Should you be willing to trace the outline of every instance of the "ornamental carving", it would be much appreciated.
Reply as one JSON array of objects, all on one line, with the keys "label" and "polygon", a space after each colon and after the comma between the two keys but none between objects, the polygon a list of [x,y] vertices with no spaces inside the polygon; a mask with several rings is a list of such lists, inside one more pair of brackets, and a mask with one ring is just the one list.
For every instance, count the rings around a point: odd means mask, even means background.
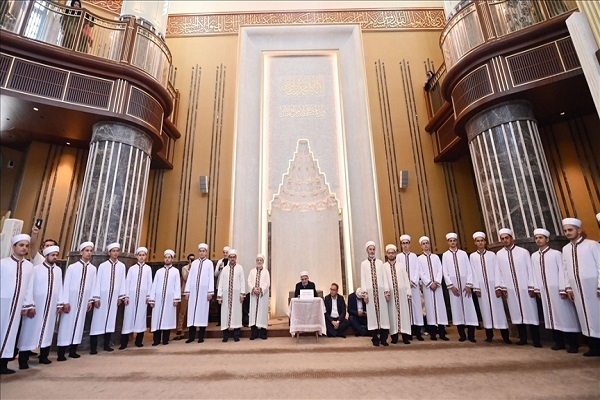
[{"label": "ornamental carving", "polygon": [[83,0],[84,8],[86,3],[98,8],[105,10],[111,13],[119,15],[121,11],[122,5],[122,0]]},{"label": "ornamental carving", "polygon": [[241,26],[264,25],[336,24],[360,24],[363,31],[394,30],[442,30],[445,24],[445,17],[442,9],[414,9],[410,10],[356,10],[301,12],[246,13],[230,14],[176,14],[168,16],[167,37],[198,36],[221,34],[237,34]]},{"label": "ornamental carving", "polygon": [[271,205],[271,209],[279,209],[283,211],[294,211],[298,212],[307,211],[319,211],[334,207],[337,208],[339,203],[334,194],[331,193],[324,173],[321,172],[317,162],[314,158],[309,146],[309,141],[305,139],[300,139],[294,157],[290,162],[288,171],[283,175],[283,179],[278,192],[273,198]]}]

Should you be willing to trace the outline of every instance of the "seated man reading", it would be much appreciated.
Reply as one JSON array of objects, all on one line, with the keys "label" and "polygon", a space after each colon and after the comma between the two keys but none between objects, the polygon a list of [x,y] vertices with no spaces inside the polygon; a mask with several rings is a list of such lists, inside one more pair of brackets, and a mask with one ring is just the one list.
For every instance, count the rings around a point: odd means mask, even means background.
[{"label": "seated man reading", "polygon": [[303,271],[300,273],[301,277],[301,281],[296,284],[295,291],[295,297],[299,297],[300,295],[300,290],[311,289],[312,289],[314,293],[314,297],[318,297],[315,284],[313,282],[309,281],[308,273],[307,271]]},{"label": "seated man reading", "polygon": [[355,293],[350,293],[348,300],[348,306],[349,322],[355,332],[355,336],[368,336],[366,309],[366,306],[362,298],[364,293],[359,287]]},{"label": "seated man reading", "polygon": [[330,289],[330,294],[325,297],[324,301],[326,310],[325,319],[328,337],[339,337],[346,338],[344,332],[350,324],[346,318],[346,305],[343,296],[338,294],[339,287],[337,283],[332,283]]}]

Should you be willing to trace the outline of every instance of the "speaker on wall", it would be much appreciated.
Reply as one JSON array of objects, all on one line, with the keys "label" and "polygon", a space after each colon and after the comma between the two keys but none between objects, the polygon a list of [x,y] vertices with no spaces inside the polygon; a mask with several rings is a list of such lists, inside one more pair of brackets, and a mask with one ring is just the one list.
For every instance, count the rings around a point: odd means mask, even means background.
[{"label": "speaker on wall", "polygon": [[400,188],[406,188],[408,185],[408,171],[400,171]]},{"label": "speaker on wall", "polygon": [[200,190],[202,194],[204,194],[208,193],[208,176],[200,176]]}]

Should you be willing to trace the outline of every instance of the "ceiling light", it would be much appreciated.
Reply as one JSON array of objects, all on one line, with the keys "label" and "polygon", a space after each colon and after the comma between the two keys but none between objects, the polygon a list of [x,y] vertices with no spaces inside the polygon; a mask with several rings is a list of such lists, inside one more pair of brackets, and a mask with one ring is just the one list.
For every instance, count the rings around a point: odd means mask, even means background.
[{"label": "ceiling light", "polygon": [[39,111],[39,109],[37,107],[33,107],[34,112],[35,111]]},{"label": "ceiling light", "polygon": [[70,145],[71,143],[70,142],[66,142],[66,145]]},{"label": "ceiling light", "polygon": [[564,110],[563,112],[560,113],[561,116],[564,116],[565,114]]}]

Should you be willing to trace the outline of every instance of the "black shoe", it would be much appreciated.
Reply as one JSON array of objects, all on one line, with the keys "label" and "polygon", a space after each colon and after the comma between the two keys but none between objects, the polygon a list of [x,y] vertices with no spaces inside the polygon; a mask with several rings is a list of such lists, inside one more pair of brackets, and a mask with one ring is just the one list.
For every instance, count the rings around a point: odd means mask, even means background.
[{"label": "black shoe", "polygon": [[159,342],[154,342],[153,341],[152,346],[157,346],[161,343]]},{"label": "black shoe", "polygon": [[485,342],[491,343],[493,340],[492,338],[488,337],[485,339]]},{"label": "black shoe", "polygon": [[435,341],[439,340],[437,338],[437,337],[432,335],[431,337],[430,335],[430,340]]},{"label": "black shoe", "polygon": [[114,350],[114,349],[110,347],[104,347],[104,351],[109,352],[115,351]]},{"label": "black shoe", "polygon": [[227,342],[228,340],[228,338],[224,338],[223,337],[222,342]]},{"label": "black shoe", "polygon": [[163,341],[162,343],[163,345],[167,345],[170,343],[167,341]]},{"label": "black shoe", "polygon": [[198,343],[202,343],[205,341],[203,340],[205,339],[201,338],[199,340],[198,338]]},{"label": "black shoe", "polygon": [[17,371],[7,368],[3,368],[1,369],[0,370],[0,375],[6,375],[13,374]]},{"label": "black shoe", "polygon": [[398,342],[398,334],[394,334],[392,335],[391,336],[391,343],[393,344],[397,344]]},{"label": "black shoe", "polygon": [[403,339],[403,343],[409,345],[407,344],[411,344],[411,342],[408,338],[408,337],[404,338]]},{"label": "black shoe", "polygon": [[127,346],[122,345],[117,348],[120,350],[126,349]]},{"label": "black shoe", "polygon": [[380,346],[380,341],[377,339],[373,339],[371,340],[373,345],[374,346],[376,347]]},{"label": "black shoe", "polygon": [[385,342],[381,342],[381,345],[386,347],[389,346],[389,342],[388,344],[387,341],[383,341]]},{"label": "black shoe", "polygon": [[450,339],[448,337],[444,336],[440,336],[440,339],[444,341],[449,341]]},{"label": "black shoe", "polygon": [[40,364],[50,364],[53,362],[47,358],[40,358],[39,361]]},{"label": "black shoe", "polygon": [[424,338],[420,335],[419,335],[415,337],[418,339],[416,340],[420,341],[424,341]]},{"label": "black shoe", "polygon": [[195,338],[190,338],[186,340],[185,343],[191,343],[195,341]]},{"label": "black shoe", "polygon": [[591,350],[591,349],[582,355],[585,357],[600,357],[600,351],[596,350]]},{"label": "black shoe", "polygon": [[466,337],[460,337],[458,341],[461,342],[465,342],[466,341]]},{"label": "black shoe", "polygon": [[542,344],[538,342],[539,343],[535,343],[532,345],[536,348],[541,348],[543,347]]},{"label": "black shoe", "polygon": [[234,337],[234,342],[239,342],[240,340],[240,338],[238,337]]},{"label": "black shoe", "polygon": [[528,344],[527,343],[527,341],[525,340],[519,340],[519,341],[515,343],[515,344],[520,346]]},{"label": "black shoe", "polygon": [[558,351],[558,350],[562,350],[566,349],[565,345],[553,344],[555,345],[551,346],[551,350]]},{"label": "black shoe", "polygon": [[576,347],[570,347],[567,349],[567,353],[574,354],[578,353],[578,348]]},{"label": "black shoe", "polygon": [[[90,351],[90,355],[96,355],[97,353],[97,349],[91,349]],[[69,357],[74,358],[79,358],[77,357],[73,357],[73,355],[69,354]]]},{"label": "black shoe", "polygon": [[[73,358],[76,359],[82,357],[77,353],[69,353],[69,358]],[[92,354],[96,354],[97,352],[93,353],[89,353]]]},{"label": "black shoe", "polygon": [[337,337],[341,338],[345,338],[347,337],[343,334],[338,334]]}]

